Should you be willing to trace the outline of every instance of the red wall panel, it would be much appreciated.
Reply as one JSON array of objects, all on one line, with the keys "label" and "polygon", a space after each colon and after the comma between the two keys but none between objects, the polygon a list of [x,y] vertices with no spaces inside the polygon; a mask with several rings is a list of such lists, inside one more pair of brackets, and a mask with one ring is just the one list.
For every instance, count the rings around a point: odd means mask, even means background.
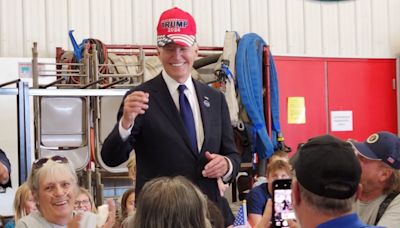
[{"label": "red wall panel", "polygon": [[[325,81],[323,76],[324,74],[324,63],[314,59],[282,57],[276,57],[275,62],[278,74],[280,102],[280,116],[282,132],[284,133],[285,143],[294,150],[295,150],[299,142],[304,142],[312,136],[324,134],[327,132],[326,111],[326,96]],[[288,97],[305,97],[306,117],[306,124],[288,124],[287,109],[287,105]]]},{"label": "red wall panel", "polygon": [[[349,59],[327,58],[285,57],[277,56],[275,60],[278,75],[280,98],[280,114],[281,126],[285,139],[286,144],[295,151],[298,143],[304,142],[311,137],[327,133],[335,135],[343,139],[353,138],[359,140],[363,140],[376,131],[384,130],[397,133],[397,118],[396,91],[392,88],[393,81],[396,77],[396,59]],[[287,113],[287,103],[288,97],[296,97],[305,97],[306,119],[306,124],[288,124]],[[332,132],[330,124],[330,111],[353,111],[353,131]]]},{"label": "red wall panel", "polygon": [[346,110],[353,111],[353,131],[331,132],[332,134],[344,139],[351,138],[359,140],[364,140],[372,133],[383,130],[397,133],[397,127],[396,92],[393,88],[393,81],[396,77],[396,62],[393,60],[365,60],[355,59],[357,60],[331,61],[328,62],[328,106],[330,111]]}]

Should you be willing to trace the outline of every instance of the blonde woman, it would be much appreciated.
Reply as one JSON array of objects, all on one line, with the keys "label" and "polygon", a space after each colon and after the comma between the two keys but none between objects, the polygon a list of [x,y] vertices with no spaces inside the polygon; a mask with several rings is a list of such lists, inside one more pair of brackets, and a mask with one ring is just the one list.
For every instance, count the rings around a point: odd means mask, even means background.
[{"label": "blonde woman", "polygon": [[90,212],[97,213],[97,210],[92,196],[86,188],[80,187],[79,190],[78,196],[77,196],[75,201],[74,210],[78,212]]},{"label": "blonde woman", "polygon": [[15,223],[17,222],[23,217],[30,214],[31,212],[36,211],[37,211],[37,206],[33,196],[29,187],[26,183],[25,183],[18,187],[18,188],[15,195],[14,202],[14,212],[15,210],[14,220],[9,222],[5,225],[5,228],[11,228],[15,227]]}]

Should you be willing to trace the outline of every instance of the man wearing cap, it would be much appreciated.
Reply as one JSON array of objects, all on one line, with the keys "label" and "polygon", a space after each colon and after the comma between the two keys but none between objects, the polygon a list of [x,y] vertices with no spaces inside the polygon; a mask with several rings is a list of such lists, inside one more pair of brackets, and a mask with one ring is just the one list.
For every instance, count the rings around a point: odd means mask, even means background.
[{"label": "man wearing cap", "polygon": [[329,135],[323,135],[311,139],[300,147],[298,153],[297,157],[294,163],[295,177],[292,183],[292,200],[298,221],[301,227],[314,228],[331,228],[344,227],[348,228],[369,227],[373,227],[365,224],[359,219],[358,215],[352,212],[352,207],[361,189],[360,182],[361,172],[361,168],[351,144]]},{"label": "man wearing cap", "polygon": [[362,191],[355,205],[355,211],[359,214],[361,219],[368,224],[373,224],[386,227],[400,227],[400,172],[400,139],[395,135],[389,132],[382,131],[371,135],[363,142],[350,141],[356,147],[357,156],[361,164],[362,172],[361,180],[362,186]]},{"label": "man wearing cap", "polygon": [[159,58],[163,65],[163,71],[156,77],[127,92],[118,113],[118,122],[105,141],[101,152],[104,162],[110,166],[116,166],[127,160],[131,150],[135,148],[137,164],[136,192],[138,195],[145,182],[160,176],[172,176],[181,175],[186,177],[198,185],[208,198],[222,208],[221,198],[216,179],[222,177],[224,181],[231,181],[237,174],[240,163],[240,159],[235,147],[227,104],[222,93],[193,79],[191,75],[192,66],[198,54],[198,47],[196,43],[196,25],[192,15],[176,7],[161,13],[157,28],[157,42]]}]

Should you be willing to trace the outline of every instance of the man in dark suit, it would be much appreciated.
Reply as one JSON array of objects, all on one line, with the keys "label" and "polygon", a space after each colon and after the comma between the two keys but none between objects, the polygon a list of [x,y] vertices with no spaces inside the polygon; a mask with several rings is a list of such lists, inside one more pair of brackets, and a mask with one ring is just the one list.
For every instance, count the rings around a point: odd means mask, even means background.
[{"label": "man in dark suit", "polygon": [[11,167],[10,163],[3,150],[0,149],[0,187],[3,188],[11,187],[10,175]]},{"label": "man in dark suit", "polygon": [[[196,26],[193,18],[190,14],[175,7],[164,12],[160,17],[157,29],[157,37],[158,53],[164,69],[158,76],[129,91],[125,96],[118,113],[118,122],[105,141],[101,152],[104,162],[110,166],[116,166],[127,160],[132,148],[136,151],[137,168],[136,193],[138,194],[146,181],[159,176],[172,176],[181,175],[186,177],[199,186],[204,193],[222,209],[222,202],[217,183],[217,178],[221,178],[227,182],[235,178],[239,169],[240,159],[235,147],[227,104],[222,93],[193,79],[191,73],[193,63],[198,54],[198,47],[195,40]],[[187,111],[191,113],[188,118]]]}]

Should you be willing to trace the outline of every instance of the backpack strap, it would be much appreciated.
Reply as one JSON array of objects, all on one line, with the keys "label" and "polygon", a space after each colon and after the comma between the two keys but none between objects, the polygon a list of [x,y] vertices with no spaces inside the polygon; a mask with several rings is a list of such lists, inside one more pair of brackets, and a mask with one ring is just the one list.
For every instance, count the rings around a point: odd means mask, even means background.
[{"label": "backpack strap", "polygon": [[388,194],[381,204],[380,204],[376,219],[374,225],[378,225],[377,224],[383,215],[390,204],[393,200],[400,192],[393,192],[389,194]]}]

